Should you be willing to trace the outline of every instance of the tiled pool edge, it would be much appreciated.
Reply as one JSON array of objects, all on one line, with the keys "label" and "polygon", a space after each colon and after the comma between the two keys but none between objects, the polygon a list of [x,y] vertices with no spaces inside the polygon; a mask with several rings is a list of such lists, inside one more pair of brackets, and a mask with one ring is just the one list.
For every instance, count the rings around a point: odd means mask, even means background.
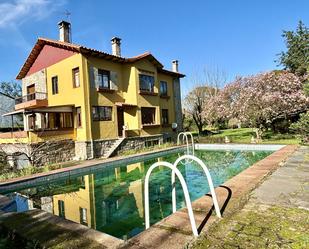
[{"label": "tiled pool edge", "polygon": [[[246,202],[252,190],[259,186],[267,176],[268,176],[283,164],[288,158],[298,147],[298,145],[287,145],[263,159],[259,161],[237,175],[227,181],[223,184],[224,188],[220,187],[216,188],[216,192],[220,207],[224,204],[228,194],[226,189],[230,189],[232,196],[225,209],[223,216],[223,218],[227,218],[241,208]],[[167,248],[171,249],[182,248],[194,240],[192,235],[191,228],[186,208],[183,208],[172,214],[143,232],[127,241],[123,248]],[[203,196],[192,203],[195,219],[198,226],[205,219],[205,215],[212,209],[212,202],[210,196]],[[201,233],[208,231],[212,226],[221,221],[214,216],[210,216]]]},{"label": "tiled pool edge", "polygon": [[160,149],[153,151],[146,152],[128,156],[124,156],[111,158],[107,159],[96,159],[87,161],[83,161],[81,164],[64,168],[54,170],[16,178],[3,181],[0,181],[0,189],[10,191],[8,190],[16,188],[16,186],[24,184],[25,182],[34,183],[56,179],[63,178],[80,174],[94,170],[94,171],[99,168],[118,165],[126,162],[129,160],[145,160],[152,157],[156,155],[159,157],[164,155],[170,152],[177,151],[183,149],[183,146],[175,146],[168,148]]}]

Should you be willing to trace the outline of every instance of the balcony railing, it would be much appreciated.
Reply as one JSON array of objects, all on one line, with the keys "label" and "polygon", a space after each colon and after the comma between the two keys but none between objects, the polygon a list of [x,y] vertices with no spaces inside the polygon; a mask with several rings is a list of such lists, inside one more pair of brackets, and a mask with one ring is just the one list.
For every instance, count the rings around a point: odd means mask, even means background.
[{"label": "balcony railing", "polygon": [[47,93],[40,92],[36,92],[34,93],[28,94],[21,97],[19,97],[15,99],[15,103],[16,105],[19,104],[34,100],[46,100],[47,98]]}]

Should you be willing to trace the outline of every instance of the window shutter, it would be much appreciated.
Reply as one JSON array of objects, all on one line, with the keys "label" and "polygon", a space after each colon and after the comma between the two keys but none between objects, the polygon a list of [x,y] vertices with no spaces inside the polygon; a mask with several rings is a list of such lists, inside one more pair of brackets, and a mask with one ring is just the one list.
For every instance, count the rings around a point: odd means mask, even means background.
[{"label": "window shutter", "polygon": [[110,74],[110,85],[112,90],[118,90],[118,76],[117,72],[115,72],[111,71]]},{"label": "window shutter", "polygon": [[99,87],[98,76],[98,68],[94,67],[95,66],[90,66],[90,83],[92,88],[96,88]]}]

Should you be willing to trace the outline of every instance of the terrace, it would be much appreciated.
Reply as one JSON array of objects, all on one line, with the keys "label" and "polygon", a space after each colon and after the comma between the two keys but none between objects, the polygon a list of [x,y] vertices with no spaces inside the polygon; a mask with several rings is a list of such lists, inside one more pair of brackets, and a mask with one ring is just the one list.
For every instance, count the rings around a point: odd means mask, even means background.
[{"label": "terrace", "polygon": [[28,108],[33,108],[46,107],[48,106],[47,93],[39,92],[33,92],[35,93],[30,93],[21,97],[16,98],[15,101],[15,109],[18,110]]}]

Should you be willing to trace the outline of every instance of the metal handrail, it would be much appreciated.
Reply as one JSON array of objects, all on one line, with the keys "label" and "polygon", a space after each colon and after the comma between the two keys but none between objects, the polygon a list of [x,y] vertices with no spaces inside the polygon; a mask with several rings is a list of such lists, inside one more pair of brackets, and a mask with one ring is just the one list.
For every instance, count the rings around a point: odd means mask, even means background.
[{"label": "metal handrail", "polygon": [[[221,218],[221,214],[219,206],[214,188],[213,182],[211,176],[207,167],[202,160],[201,160],[195,156],[191,155],[183,155],[176,160],[174,164],[174,167],[177,168],[178,164],[183,160],[190,159],[193,161],[197,162],[202,168],[207,178],[207,179],[212,197],[216,213],[219,218]],[[175,173],[173,170],[171,178],[172,184],[172,205],[173,213],[175,213],[177,208],[176,207],[176,196],[175,177]]]},{"label": "metal handrail", "polygon": [[26,102],[33,100],[42,100],[47,99],[47,93],[41,92],[33,92],[35,93],[31,93],[15,99],[15,104],[18,104]]},{"label": "metal handrail", "polygon": [[177,176],[180,181],[184,193],[186,205],[188,210],[189,217],[192,229],[194,236],[198,236],[198,232],[195,221],[192,207],[188,189],[185,181],[180,171],[173,164],[166,162],[157,162],[152,165],[148,170],[146,175],[144,187],[145,203],[145,226],[147,230],[150,226],[149,209],[149,179],[151,174],[154,169],[160,166],[164,166],[170,168]]},{"label": "metal handrail", "polygon": [[195,149],[194,140],[193,136],[191,132],[180,132],[177,137],[177,145],[180,145],[180,140],[182,137],[183,144],[185,139],[186,139],[187,151],[188,156],[190,154],[189,149],[188,135],[190,136],[191,140],[192,151],[192,155],[196,154],[195,153]]}]

